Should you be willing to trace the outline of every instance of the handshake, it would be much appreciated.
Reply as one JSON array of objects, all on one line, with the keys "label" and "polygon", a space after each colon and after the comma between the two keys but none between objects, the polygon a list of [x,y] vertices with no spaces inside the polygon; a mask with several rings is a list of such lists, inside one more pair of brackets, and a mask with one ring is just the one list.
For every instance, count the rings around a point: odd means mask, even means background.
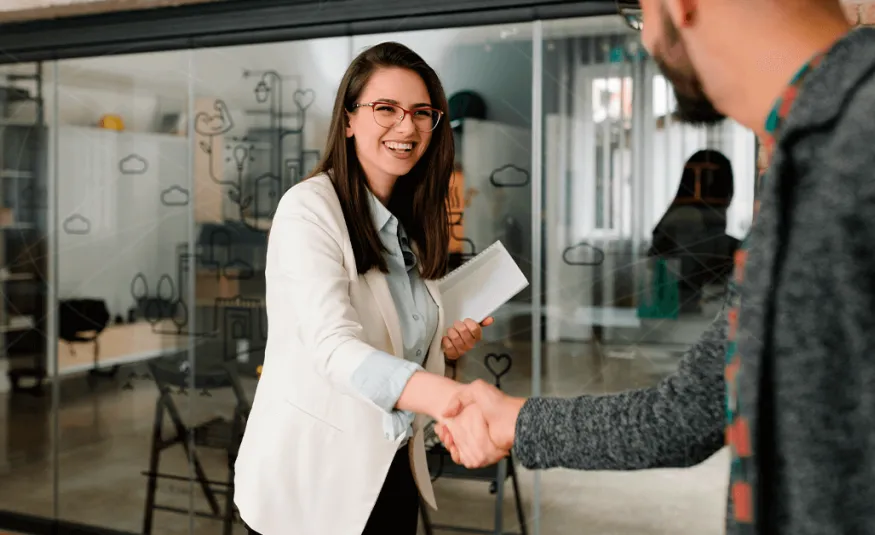
[{"label": "handshake", "polygon": [[513,445],[517,418],[522,407],[525,402],[525,398],[515,398],[507,395],[497,388],[481,380],[459,386],[452,396],[449,404],[435,425],[435,431],[455,462],[471,469],[482,467],[497,463],[508,454]]}]

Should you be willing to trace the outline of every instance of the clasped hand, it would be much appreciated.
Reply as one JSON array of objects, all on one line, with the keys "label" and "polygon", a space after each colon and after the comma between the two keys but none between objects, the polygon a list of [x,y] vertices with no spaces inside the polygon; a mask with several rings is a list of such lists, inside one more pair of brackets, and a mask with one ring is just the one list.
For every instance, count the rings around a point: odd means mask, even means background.
[{"label": "clasped hand", "polygon": [[[493,386],[480,380],[470,384],[458,386],[447,407],[435,427],[436,432],[456,463],[472,469],[494,464],[506,456],[512,446],[517,416],[524,400],[509,397]],[[494,319],[489,317],[479,324],[471,319],[455,322],[441,341],[447,360],[455,360],[472,348],[482,337],[482,328],[492,324]]]},{"label": "clasped hand", "polygon": [[435,427],[438,436],[456,463],[471,469],[491,465],[507,456],[513,444],[516,421],[524,400],[509,397],[495,387],[481,380],[477,380],[471,384],[459,386],[449,405]]}]

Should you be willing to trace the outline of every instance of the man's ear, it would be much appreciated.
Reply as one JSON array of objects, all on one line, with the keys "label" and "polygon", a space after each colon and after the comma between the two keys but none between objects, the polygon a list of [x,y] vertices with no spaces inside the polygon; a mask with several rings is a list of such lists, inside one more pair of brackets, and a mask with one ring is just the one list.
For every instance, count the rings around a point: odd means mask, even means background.
[{"label": "man's ear", "polygon": [[692,25],[696,18],[699,7],[699,0],[662,0],[669,15],[676,28],[686,28]]}]

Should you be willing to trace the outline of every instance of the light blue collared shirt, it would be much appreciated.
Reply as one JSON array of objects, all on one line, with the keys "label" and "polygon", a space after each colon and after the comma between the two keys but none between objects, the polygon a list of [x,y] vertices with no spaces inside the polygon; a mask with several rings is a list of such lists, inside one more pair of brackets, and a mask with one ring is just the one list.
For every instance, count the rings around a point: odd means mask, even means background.
[{"label": "light blue collared shirt", "polygon": [[430,345],[438,326],[438,309],[419,273],[418,260],[411,247],[406,233],[397,218],[371,193],[370,198],[372,217],[381,239],[387,250],[384,255],[389,271],[386,277],[400,323],[404,352],[404,360],[378,350],[367,356],[352,375],[352,385],[386,412],[384,419],[384,435],[389,440],[411,437],[414,413],[395,409],[395,405],[413,373],[422,370]]}]

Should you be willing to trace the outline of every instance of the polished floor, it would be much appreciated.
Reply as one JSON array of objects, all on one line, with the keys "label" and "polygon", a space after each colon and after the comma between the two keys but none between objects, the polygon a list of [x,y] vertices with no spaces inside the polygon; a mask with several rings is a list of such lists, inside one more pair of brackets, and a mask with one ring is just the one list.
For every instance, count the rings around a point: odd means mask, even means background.
[{"label": "polished floor", "polygon": [[[141,372],[122,371],[117,378],[88,383],[85,379],[69,379],[60,386],[60,413],[56,429],[50,412],[51,396],[41,397],[0,395],[0,510],[52,517],[56,500],[59,519],[142,534],[148,460],[157,389]],[[722,451],[700,466],[686,470],[657,470],[623,473],[552,470],[541,472],[540,521],[542,535],[574,533],[704,535],[721,533],[726,492],[727,456]],[[543,394],[563,396],[609,392],[652,385],[675,367],[678,353],[657,348],[637,348],[632,358],[599,357],[589,344],[552,344],[545,346],[541,384]],[[440,510],[431,514],[434,523],[490,529],[495,519],[495,500],[486,483],[439,479],[435,484]],[[514,356],[513,366],[500,386],[510,393],[524,395],[531,392],[531,369],[527,343],[481,347],[459,367],[461,380],[491,377],[482,361],[485,352],[508,353]],[[234,403],[233,393],[229,389],[206,392],[190,391],[173,395],[185,422],[200,422],[229,415]],[[169,535],[221,533],[221,522],[157,511],[152,533]],[[164,481],[158,485],[157,502],[186,509],[208,509],[202,495],[186,481]],[[162,454],[160,471],[184,476],[189,472],[185,454],[178,445]],[[201,448],[197,451],[211,480],[226,478],[226,462],[220,452]],[[520,482],[526,516],[531,524],[535,473],[520,469]],[[509,484],[503,512],[506,531],[519,531]],[[250,396],[255,384],[249,380],[244,386]],[[57,447],[57,467],[51,462]],[[238,525],[234,534],[245,533]],[[58,488],[55,493],[55,468]]]}]

